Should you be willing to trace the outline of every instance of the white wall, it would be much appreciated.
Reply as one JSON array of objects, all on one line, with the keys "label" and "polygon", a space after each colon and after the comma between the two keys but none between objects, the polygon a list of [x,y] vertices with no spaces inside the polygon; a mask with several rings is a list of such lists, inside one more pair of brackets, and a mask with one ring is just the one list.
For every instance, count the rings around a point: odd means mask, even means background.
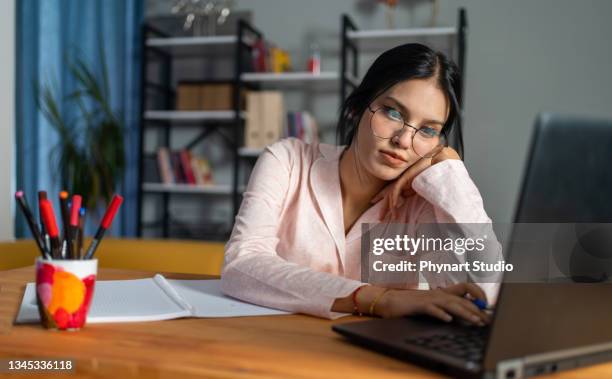
[{"label": "white wall", "polygon": [[[466,164],[471,175],[482,194],[487,212],[495,222],[511,222],[517,197],[533,123],[538,111],[551,111],[587,115],[612,119],[612,75],[610,69],[612,58],[612,21],[612,1],[604,0],[515,0],[439,0],[438,25],[456,25],[458,7],[465,7],[468,13],[467,62],[465,94],[465,132]],[[317,41],[322,46],[323,66],[326,70],[338,69],[337,54],[339,45],[340,13],[349,13],[361,29],[375,29],[385,27],[382,7],[372,0],[314,0],[310,1],[238,0],[237,9],[250,9],[253,13],[253,22],[266,36],[291,52],[299,65],[303,64],[309,41]],[[399,1],[396,20],[397,27],[427,26],[431,14],[429,1]],[[324,119],[324,126],[334,127],[337,91],[330,96],[317,96],[305,99],[305,105],[311,103],[316,115]],[[147,16],[168,12],[171,7],[164,0],[147,0]]]},{"label": "white wall", "polygon": [[15,115],[15,0],[2,0],[0,4],[0,51],[2,55],[2,64],[0,64],[0,240],[9,240],[14,238],[13,207],[14,167],[14,139]]},{"label": "white wall", "polygon": [[527,148],[536,114],[541,111],[560,112],[612,119],[612,76],[610,70],[612,59],[612,24],[609,17],[612,13],[612,1],[600,0],[577,1],[569,0],[508,1],[500,0],[445,0],[440,4],[441,18],[453,23],[457,6],[465,6],[468,13],[469,28],[465,98],[465,130],[466,164],[481,192],[489,215],[495,222],[511,222],[526,159]]}]

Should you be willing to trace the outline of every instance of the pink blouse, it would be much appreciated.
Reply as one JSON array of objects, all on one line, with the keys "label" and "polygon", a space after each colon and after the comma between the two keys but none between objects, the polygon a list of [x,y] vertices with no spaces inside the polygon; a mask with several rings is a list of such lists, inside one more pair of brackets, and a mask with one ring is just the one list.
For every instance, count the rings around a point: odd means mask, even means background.
[{"label": "pink blouse", "polygon": [[[345,236],[339,170],[339,157],[344,147],[327,144],[308,144],[294,138],[287,138],[266,147],[253,169],[231,236],[225,247],[225,255],[221,281],[222,291],[229,296],[260,305],[332,319],[347,315],[330,311],[335,299],[345,297],[361,286],[360,249],[361,224],[379,222],[377,217],[383,202],[379,201],[361,215]],[[484,210],[481,195],[470,178],[462,160],[445,160],[424,170],[413,180],[413,187],[417,195],[408,198],[398,212],[404,219],[394,222],[418,223],[449,222],[476,223],[492,223]],[[436,275],[429,279],[429,286],[433,288],[450,284],[444,275]],[[495,297],[496,286],[483,286],[490,300]]]}]

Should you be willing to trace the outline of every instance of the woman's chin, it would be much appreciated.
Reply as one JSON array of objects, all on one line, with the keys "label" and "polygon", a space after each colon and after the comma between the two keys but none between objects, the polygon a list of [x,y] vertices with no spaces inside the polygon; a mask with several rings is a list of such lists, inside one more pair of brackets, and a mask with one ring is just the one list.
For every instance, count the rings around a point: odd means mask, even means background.
[{"label": "woman's chin", "polygon": [[386,181],[391,181],[396,179],[403,173],[404,169],[398,168],[394,168],[383,164],[379,164],[377,165],[376,176],[380,179]]}]

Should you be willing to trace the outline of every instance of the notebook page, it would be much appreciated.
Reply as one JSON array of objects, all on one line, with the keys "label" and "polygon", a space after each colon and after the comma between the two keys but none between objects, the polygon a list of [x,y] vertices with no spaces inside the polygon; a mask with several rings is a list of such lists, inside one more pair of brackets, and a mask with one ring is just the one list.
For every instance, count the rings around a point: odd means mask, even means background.
[{"label": "notebook page", "polygon": [[183,280],[167,279],[167,281],[181,296],[186,301],[194,308],[194,316],[211,318],[224,317],[258,316],[273,315],[281,315],[290,314],[290,312],[269,308],[241,301],[227,296],[222,293],[220,289],[220,280]]},{"label": "notebook page", "polygon": [[[94,294],[87,321],[89,323],[151,321],[171,319],[190,316],[190,312],[181,307],[164,293],[152,278],[145,279],[104,281],[97,281],[95,285]],[[39,317],[36,303],[35,284],[28,282],[16,323],[39,322]]]}]

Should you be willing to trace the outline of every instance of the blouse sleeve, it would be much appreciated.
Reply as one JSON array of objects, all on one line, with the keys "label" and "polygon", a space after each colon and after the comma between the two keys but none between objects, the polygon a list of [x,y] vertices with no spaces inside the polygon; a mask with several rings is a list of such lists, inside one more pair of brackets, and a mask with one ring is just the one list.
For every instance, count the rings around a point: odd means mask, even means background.
[{"label": "blouse sleeve", "polygon": [[229,240],[225,246],[224,266],[222,270],[221,289],[226,294],[244,301],[297,313],[303,313],[330,319],[337,318],[348,314],[330,311],[335,299],[347,296],[364,283],[336,275],[315,270],[309,267],[290,262],[278,255],[276,250],[279,240],[277,234],[282,213],[287,201],[287,197],[295,155],[295,149],[289,140],[283,140],[267,147],[259,158],[253,170]]},{"label": "blouse sleeve", "polygon": [[[416,215],[416,219],[406,221],[418,224],[438,223],[447,223],[456,224],[455,231],[464,236],[485,235],[487,238],[486,251],[477,256],[487,263],[494,263],[502,259],[501,246],[496,237],[492,227],[492,222],[484,209],[482,198],[476,186],[471,179],[464,164],[461,160],[449,159],[433,165],[419,174],[413,181],[413,188],[417,194],[425,200]],[[499,287],[500,275],[490,276],[484,279],[471,273],[467,275],[469,281],[477,283],[485,292],[491,305],[495,302]],[[432,273],[425,276],[431,288],[447,286],[458,281],[453,275]],[[462,262],[473,257],[467,254],[459,255],[446,252],[442,253],[429,254],[429,259],[437,263]]]}]

